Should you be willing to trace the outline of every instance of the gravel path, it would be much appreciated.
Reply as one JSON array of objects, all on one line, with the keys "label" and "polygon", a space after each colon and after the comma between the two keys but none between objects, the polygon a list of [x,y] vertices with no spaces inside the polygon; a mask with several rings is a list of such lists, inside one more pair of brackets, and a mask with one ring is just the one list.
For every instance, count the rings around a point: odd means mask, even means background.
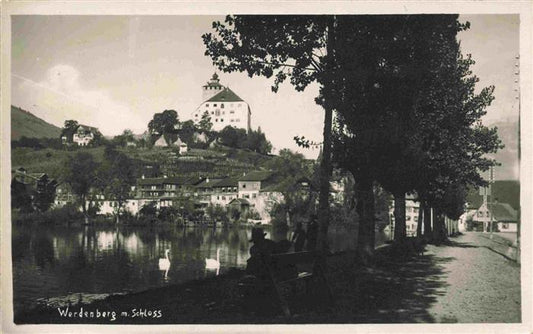
[{"label": "gravel path", "polygon": [[428,253],[433,254],[438,258],[448,258],[452,259],[441,264],[445,275],[447,286],[440,288],[443,294],[439,294],[428,310],[429,314],[438,322],[482,323],[521,322],[520,266],[490,249],[491,241],[475,232],[466,233],[452,241],[452,245],[439,247],[427,246]]}]

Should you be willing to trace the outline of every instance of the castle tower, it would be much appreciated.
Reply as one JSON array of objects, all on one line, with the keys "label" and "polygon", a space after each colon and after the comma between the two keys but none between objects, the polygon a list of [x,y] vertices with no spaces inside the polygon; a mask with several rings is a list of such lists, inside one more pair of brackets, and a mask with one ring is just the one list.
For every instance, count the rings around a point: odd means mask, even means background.
[{"label": "castle tower", "polygon": [[219,131],[228,125],[237,128],[245,129],[248,133],[251,129],[251,109],[249,105],[229,88],[221,85],[218,75],[215,73],[207,84],[203,86],[203,101],[195,110],[191,115],[191,119],[197,124],[201,121],[202,117],[206,113],[210,116],[212,125],[212,130]]},{"label": "castle tower", "polygon": [[203,89],[202,94],[202,98],[204,102],[222,91],[224,87],[220,84],[220,81],[218,76],[215,72],[212,77],[206,85],[202,86]]}]

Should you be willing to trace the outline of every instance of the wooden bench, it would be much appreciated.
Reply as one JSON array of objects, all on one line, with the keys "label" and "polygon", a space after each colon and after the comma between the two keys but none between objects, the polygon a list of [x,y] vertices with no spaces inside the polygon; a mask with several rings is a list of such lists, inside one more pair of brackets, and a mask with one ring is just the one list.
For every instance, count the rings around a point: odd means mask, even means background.
[{"label": "wooden bench", "polygon": [[296,285],[299,282],[305,282],[306,288],[306,293],[310,292],[309,286],[312,280],[322,283],[326,293],[328,293],[328,298],[331,298],[331,292],[323,271],[317,263],[315,262],[317,258],[314,252],[297,252],[291,253],[273,254],[269,262],[265,264],[269,273],[270,282],[275,292],[283,312],[288,318],[292,315],[287,301],[282,292],[282,286],[288,284]]}]

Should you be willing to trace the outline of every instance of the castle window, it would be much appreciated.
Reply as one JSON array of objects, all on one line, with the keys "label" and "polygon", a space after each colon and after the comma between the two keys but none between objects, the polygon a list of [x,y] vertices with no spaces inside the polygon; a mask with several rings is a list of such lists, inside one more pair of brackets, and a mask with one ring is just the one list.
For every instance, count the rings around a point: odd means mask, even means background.
[{"label": "castle window", "polygon": [[214,112],[212,110],[211,115],[214,115]]},{"label": "castle window", "polygon": [[236,106],[240,108],[241,106],[242,108],[242,104],[240,103]]},{"label": "castle window", "polygon": [[237,119],[234,121],[239,122],[240,122],[240,119]]},{"label": "castle window", "polygon": [[234,114],[235,113],[233,109],[232,111],[231,109],[230,114]]},{"label": "castle window", "polygon": [[234,119],[230,119],[230,122],[234,122]]},{"label": "castle window", "polygon": [[195,114],[195,117],[198,117],[198,114]]},{"label": "castle window", "polygon": [[209,104],[207,103],[204,105],[207,107],[209,107]]},{"label": "castle window", "polygon": [[224,104],[222,102],[221,107],[222,108],[224,108]]},{"label": "castle window", "polygon": [[221,122],[225,121],[221,118],[220,122]]},{"label": "castle window", "polygon": [[215,119],[215,122],[218,122],[218,119]]},{"label": "castle window", "polygon": [[213,104],[214,107],[217,107],[217,104]]}]

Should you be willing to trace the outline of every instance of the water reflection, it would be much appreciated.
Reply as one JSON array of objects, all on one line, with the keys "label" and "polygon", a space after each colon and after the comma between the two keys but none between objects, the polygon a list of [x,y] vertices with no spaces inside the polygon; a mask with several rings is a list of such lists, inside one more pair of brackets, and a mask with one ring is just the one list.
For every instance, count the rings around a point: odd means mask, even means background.
[{"label": "water reflection", "polygon": [[[212,229],[164,227],[151,228],[127,227],[111,227],[13,226],[12,234],[13,268],[15,310],[34,305],[38,298],[49,299],[76,294],[102,294],[144,290],[148,288],[212,276],[222,273],[232,267],[245,267],[249,254],[251,229],[230,228],[226,229]],[[329,238],[332,250],[353,249],[356,239],[351,231],[332,228]],[[269,231],[266,236],[278,241],[288,238],[288,231]],[[161,259],[168,259],[168,265],[160,263]]]}]

